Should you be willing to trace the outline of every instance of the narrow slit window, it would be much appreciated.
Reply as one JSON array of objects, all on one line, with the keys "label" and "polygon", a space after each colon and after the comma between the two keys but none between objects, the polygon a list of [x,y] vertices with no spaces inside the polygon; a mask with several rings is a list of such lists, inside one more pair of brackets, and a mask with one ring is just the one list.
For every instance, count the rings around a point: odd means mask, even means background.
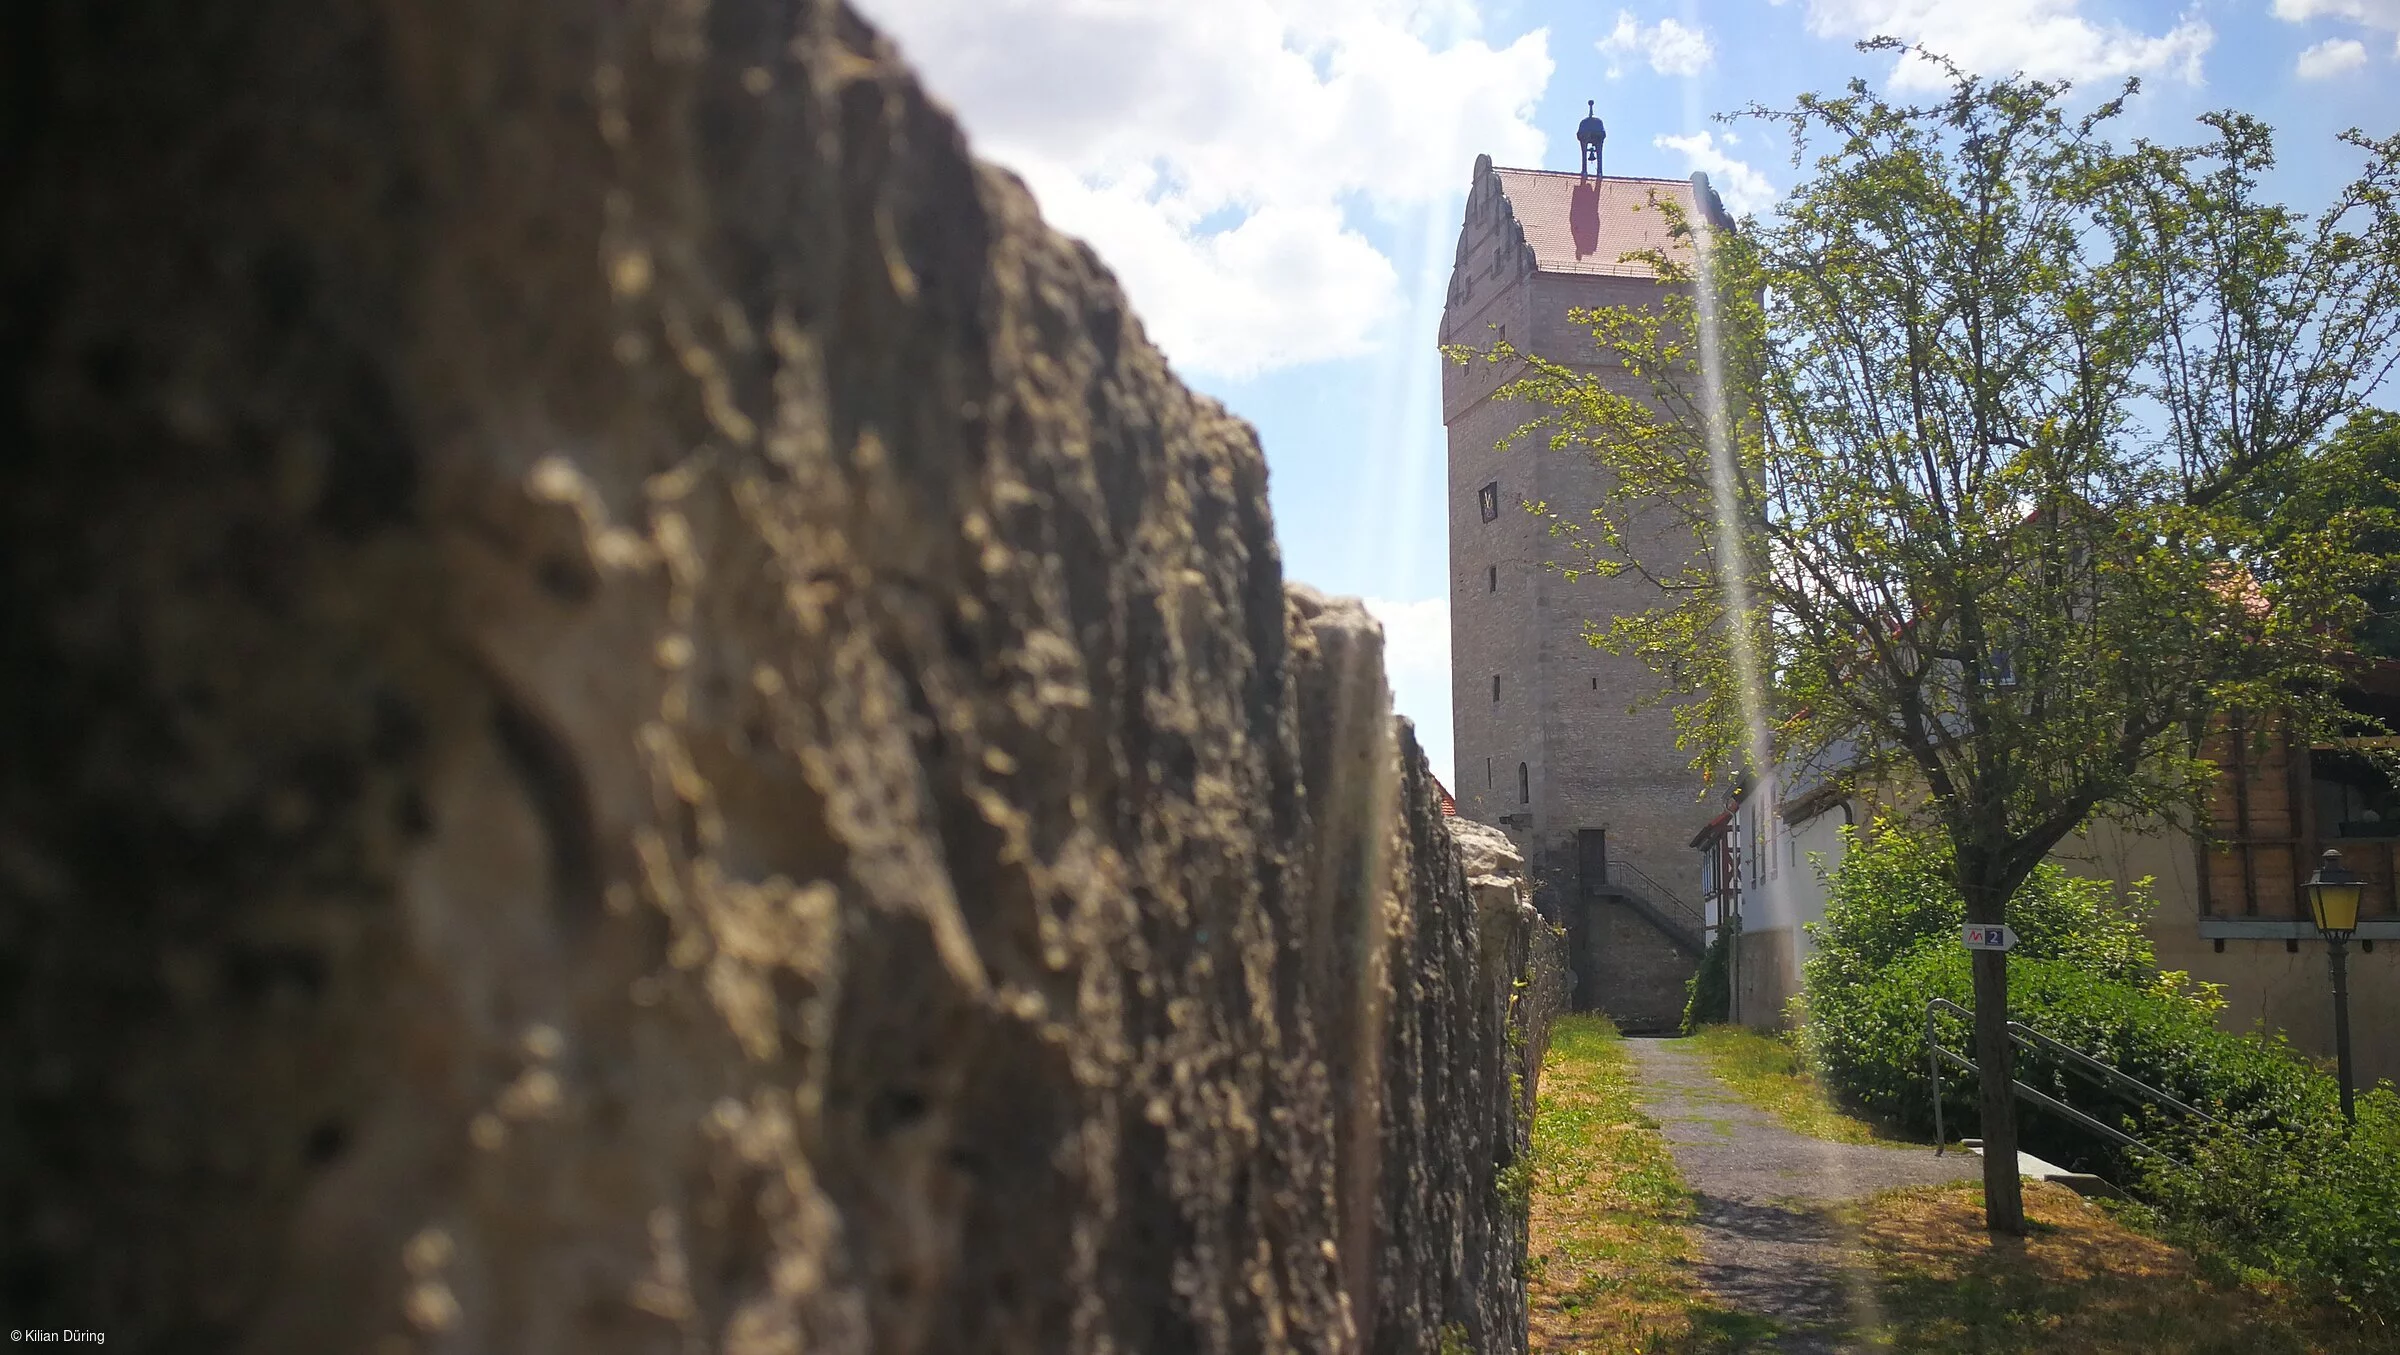
[{"label": "narrow slit window", "polygon": [[1488,566],[1487,571],[1487,591],[1496,593],[1497,575],[1496,566]]},{"label": "narrow slit window", "polygon": [[1492,702],[1496,704],[1501,700],[1501,676],[1495,673],[1492,678]]},{"label": "narrow slit window", "polygon": [[1491,787],[1493,783],[1493,776],[1492,759],[1487,757],[1486,761],[1487,781],[1487,788]]},{"label": "narrow slit window", "polygon": [[1530,788],[1529,769],[1527,764],[1520,762],[1518,769],[1518,778],[1521,804],[1530,804]]}]

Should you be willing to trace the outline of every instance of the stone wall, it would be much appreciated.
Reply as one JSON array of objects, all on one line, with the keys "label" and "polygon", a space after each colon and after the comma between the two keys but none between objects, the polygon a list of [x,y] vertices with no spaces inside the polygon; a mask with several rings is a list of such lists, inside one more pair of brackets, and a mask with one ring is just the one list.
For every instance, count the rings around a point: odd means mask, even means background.
[{"label": "stone wall", "polygon": [[1522,1152],[1556,943],[1491,860],[1471,894],[1412,736],[1385,705],[1378,631],[1359,609],[1284,589],[1253,433],[1173,380],[1092,252],[1043,228],[1019,184],[970,160],[958,131],[855,15],[823,2],[119,5],[30,0],[0,12],[12,88],[0,121],[0,611],[0,1298],[15,1324],[96,1328],[137,1349],[262,1352],[1019,1352],[1522,1349]]},{"label": "stone wall", "polygon": [[1736,940],[1729,1005],[1730,1020],[1765,1033],[1790,1028],[1790,1000],[1801,992],[1801,939],[1795,928],[1787,927],[1744,930]]},{"label": "stone wall", "polygon": [[1602,899],[1583,904],[1590,957],[1578,972],[1588,978],[1588,990],[1578,991],[1578,1007],[1605,1013],[1622,1031],[1639,1034],[1672,1033],[1680,1030],[1690,979],[1699,967],[1699,952],[1673,938],[1620,899]]}]

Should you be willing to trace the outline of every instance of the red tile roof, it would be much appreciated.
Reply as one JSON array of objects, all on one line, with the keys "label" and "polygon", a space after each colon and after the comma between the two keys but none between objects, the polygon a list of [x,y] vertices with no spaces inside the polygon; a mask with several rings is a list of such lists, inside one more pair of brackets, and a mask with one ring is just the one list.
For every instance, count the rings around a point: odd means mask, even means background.
[{"label": "red tile roof", "polygon": [[1492,167],[1492,171],[1539,269],[1544,272],[1644,277],[1654,274],[1647,264],[1624,261],[1625,254],[1650,249],[1681,251],[1689,248],[1670,239],[1666,215],[1651,203],[1677,201],[1688,213],[1697,212],[1703,194],[1720,225],[1731,224],[1703,175],[1690,180],[1609,177],[1596,180],[1574,173]]},{"label": "red tile roof", "polygon": [[1442,814],[1446,817],[1455,817],[1457,813],[1454,799],[1438,777],[1429,774],[1439,799]]}]

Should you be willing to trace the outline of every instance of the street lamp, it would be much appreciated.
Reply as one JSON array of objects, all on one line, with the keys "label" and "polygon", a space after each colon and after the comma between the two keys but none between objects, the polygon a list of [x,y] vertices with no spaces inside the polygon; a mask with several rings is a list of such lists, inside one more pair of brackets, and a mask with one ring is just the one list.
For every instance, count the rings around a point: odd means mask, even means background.
[{"label": "street lamp", "polygon": [[2317,930],[2327,939],[2335,1008],[2335,1035],[2341,1109],[2346,1121],[2355,1121],[2352,1093],[2352,1068],[2348,1016],[2346,945],[2356,929],[2364,881],[2342,867],[2340,851],[2329,849],[2323,852],[2317,872],[2305,885]]}]

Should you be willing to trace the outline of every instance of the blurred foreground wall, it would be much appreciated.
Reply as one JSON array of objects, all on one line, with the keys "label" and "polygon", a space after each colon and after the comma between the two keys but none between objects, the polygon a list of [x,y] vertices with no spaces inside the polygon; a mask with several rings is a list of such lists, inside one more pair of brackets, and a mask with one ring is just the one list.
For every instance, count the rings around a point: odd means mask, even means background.
[{"label": "blurred foreground wall", "polygon": [[0,9],[0,1298],[10,1326],[98,1330],[131,1350],[274,1352],[1180,1352],[1521,1349],[1525,1121],[1556,969],[1506,847],[1467,833],[1472,886],[1408,729],[1390,718],[1372,621],[1282,581],[1254,434],[1173,379],[1090,251],[1043,228],[1021,186],[978,164],[876,34],[833,4],[759,1],[18,1]]}]

